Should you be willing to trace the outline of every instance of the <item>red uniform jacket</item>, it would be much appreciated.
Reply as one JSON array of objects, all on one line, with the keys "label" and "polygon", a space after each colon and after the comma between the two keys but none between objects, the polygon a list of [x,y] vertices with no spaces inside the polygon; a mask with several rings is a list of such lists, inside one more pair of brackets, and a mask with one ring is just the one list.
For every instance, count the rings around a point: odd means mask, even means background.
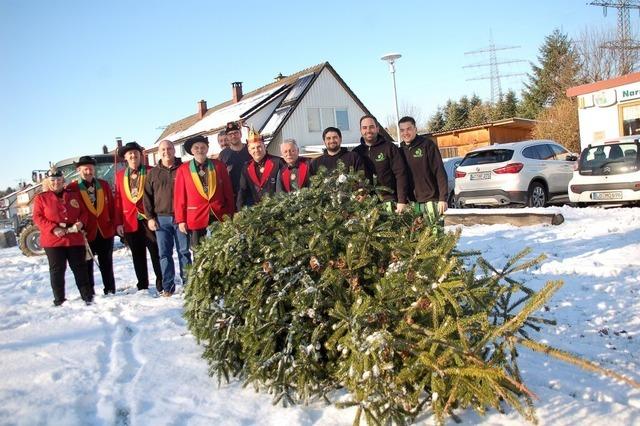
[{"label": "red uniform jacket", "polygon": [[[144,182],[142,182],[138,191],[137,198],[135,202],[130,197],[130,192],[128,180],[125,183],[125,173],[128,169],[126,168],[117,172],[115,180],[115,193],[114,197],[115,205],[115,226],[124,225],[124,232],[135,232],[138,228],[138,214],[144,215],[143,196]],[[143,168],[147,174],[151,168],[147,166],[140,166],[139,169]],[[141,180],[142,175],[137,179]]]},{"label": "red uniform jacket", "polygon": [[53,191],[47,191],[37,194],[34,200],[33,215],[34,222],[41,232],[40,243],[41,247],[60,247],[81,246],[85,245],[83,236],[80,232],[74,233],[68,233],[58,238],[53,232],[54,228],[59,227],[64,224],[68,227],[79,221],[86,227],[88,220],[88,213],[78,192],[68,190],[64,189],[62,197],[59,198]]},{"label": "red uniform jacket", "polygon": [[[214,213],[217,220],[222,220],[224,215],[232,216],[235,210],[233,190],[232,184],[225,164],[218,160],[211,160],[215,171],[215,191],[208,200],[208,194],[200,193],[201,187],[198,175],[192,177],[191,166],[194,160],[181,164],[176,174],[174,193],[174,214],[176,223],[186,223],[189,230],[203,229],[209,225],[210,211]],[[195,185],[197,180],[199,186]]]},{"label": "red uniform jacket", "polygon": [[[297,182],[299,188],[308,187],[309,185],[309,162],[307,162],[306,158],[299,157],[297,164],[298,171]],[[288,164],[283,164],[280,170],[280,178],[282,189],[286,192],[291,192],[291,169],[286,165]]]},{"label": "red uniform jacket", "polygon": [[115,207],[113,194],[107,181],[93,178],[99,183],[101,190],[96,190],[96,206],[94,206],[87,194],[82,194],[87,192],[82,190],[78,182],[74,181],[67,186],[68,189],[79,192],[81,198],[88,212],[88,222],[86,225],[86,232],[88,241],[94,241],[99,231],[104,239],[112,238],[115,234]]}]

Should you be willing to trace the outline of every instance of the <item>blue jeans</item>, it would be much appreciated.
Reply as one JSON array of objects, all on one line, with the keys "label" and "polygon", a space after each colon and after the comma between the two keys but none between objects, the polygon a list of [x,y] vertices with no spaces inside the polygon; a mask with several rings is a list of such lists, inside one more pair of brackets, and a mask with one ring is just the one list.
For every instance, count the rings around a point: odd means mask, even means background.
[{"label": "blue jeans", "polygon": [[179,231],[178,226],[175,222],[173,216],[162,215],[157,217],[157,225],[156,236],[159,250],[160,264],[162,272],[162,284],[164,291],[173,293],[175,290],[175,269],[173,259],[173,254],[174,242],[177,250],[180,272],[180,276],[184,286],[186,282],[185,267],[191,264],[191,254],[189,248],[189,240],[188,235]]}]

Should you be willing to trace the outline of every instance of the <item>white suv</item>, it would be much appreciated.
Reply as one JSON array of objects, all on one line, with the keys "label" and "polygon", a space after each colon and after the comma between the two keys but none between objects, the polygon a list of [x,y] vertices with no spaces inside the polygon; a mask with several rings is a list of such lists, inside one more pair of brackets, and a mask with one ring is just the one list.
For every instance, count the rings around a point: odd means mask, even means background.
[{"label": "white suv", "polygon": [[569,185],[569,193],[570,201],[579,205],[593,204],[597,203],[606,204],[623,204],[640,202],[640,136],[635,135],[608,141],[601,141],[590,145],[582,151],[577,168]]},{"label": "white suv", "polygon": [[531,207],[542,207],[551,202],[561,202],[568,201],[567,188],[573,173],[573,167],[577,157],[555,142],[548,140],[529,140],[520,142],[490,145],[473,150],[466,155],[456,170],[455,188],[456,202],[459,207],[482,206],[499,206],[513,204],[523,205]]}]

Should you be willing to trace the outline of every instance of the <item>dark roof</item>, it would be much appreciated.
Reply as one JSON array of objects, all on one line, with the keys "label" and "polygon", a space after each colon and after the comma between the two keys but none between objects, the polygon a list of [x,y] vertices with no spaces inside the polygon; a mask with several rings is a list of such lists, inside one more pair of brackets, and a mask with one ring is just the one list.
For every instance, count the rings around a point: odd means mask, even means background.
[{"label": "dark roof", "polygon": [[[329,63],[325,62],[305,69],[282,79],[278,80],[247,93],[242,96],[241,100],[247,99],[273,89],[279,86],[285,87],[296,81],[299,77],[309,73],[314,73],[319,74],[319,71]],[[155,142],[160,141],[168,135],[182,131],[188,128],[201,120],[198,113],[196,113],[187,117],[170,124]],[[228,106],[233,104],[233,100],[231,99],[208,109],[203,118],[208,116]],[[254,107],[246,113],[258,110],[262,103]],[[277,91],[276,94],[282,93]],[[271,95],[268,100],[272,99]]]}]

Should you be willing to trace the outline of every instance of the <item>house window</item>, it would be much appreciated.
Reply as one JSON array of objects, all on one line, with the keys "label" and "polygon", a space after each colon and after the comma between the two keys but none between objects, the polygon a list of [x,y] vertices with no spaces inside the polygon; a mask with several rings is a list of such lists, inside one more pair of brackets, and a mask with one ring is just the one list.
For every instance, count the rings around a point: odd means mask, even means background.
[{"label": "house window", "polygon": [[319,132],[328,127],[336,127],[342,130],[349,130],[349,125],[348,112],[346,108],[321,107],[323,108],[308,108],[307,110],[308,128],[309,132]]},{"label": "house window", "polygon": [[621,129],[621,135],[623,136],[640,134],[640,102],[632,102],[634,103],[620,105]]}]

